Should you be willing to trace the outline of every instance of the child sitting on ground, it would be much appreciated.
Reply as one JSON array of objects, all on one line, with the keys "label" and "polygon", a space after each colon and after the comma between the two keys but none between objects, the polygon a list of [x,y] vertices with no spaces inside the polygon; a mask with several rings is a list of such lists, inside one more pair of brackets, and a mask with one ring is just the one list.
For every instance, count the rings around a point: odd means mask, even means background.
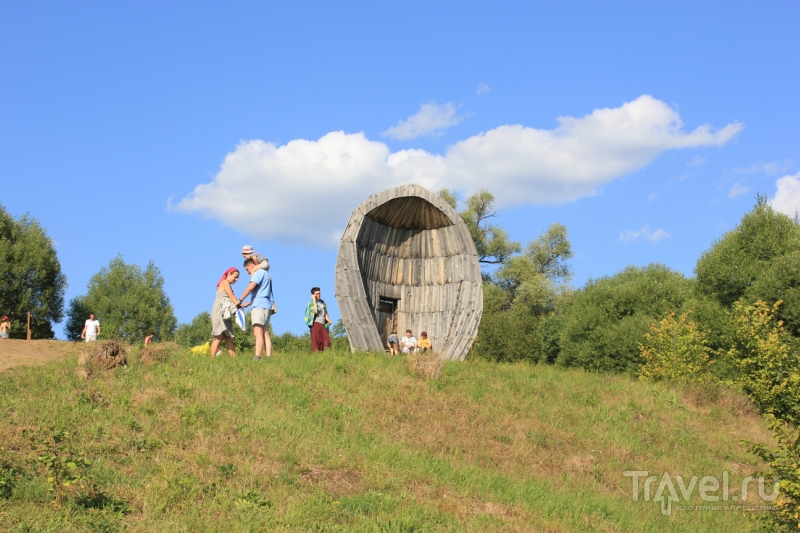
[{"label": "child sitting on ground", "polygon": [[416,345],[424,352],[432,349],[432,344],[425,331],[420,332],[421,337]]},{"label": "child sitting on ground", "polygon": [[254,251],[253,246],[247,245],[242,248],[242,256],[246,259],[244,260],[251,259],[256,263],[256,269],[262,269],[268,271],[270,267],[268,259],[264,256]]}]

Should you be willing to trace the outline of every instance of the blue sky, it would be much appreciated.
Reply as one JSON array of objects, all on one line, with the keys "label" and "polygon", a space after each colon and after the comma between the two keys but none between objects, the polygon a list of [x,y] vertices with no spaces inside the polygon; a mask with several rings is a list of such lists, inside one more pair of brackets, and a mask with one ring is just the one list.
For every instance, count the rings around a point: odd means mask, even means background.
[{"label": "blue sky", "polygon": [[15,217],[29,211],[48,229],[69,282],[68,299],[83,293],[89,278],[117,254],[142,266],[152,258],[165,276],[167,292],[182,323],[212,306],[215,280],[230,265],[240,266],[240,246],[250,244],[270,258],[280,312],[273,320],[276,331],[304,332],[302,317],[310,286],[319,284],[332,304],[336,238],[352,210],[370,194],[406,181],[469,192],[484,186],[497,195],[501,222],[515,239],[527,242],[553,222],[566,223],[574,250],[575,284],[655,260],[690,275],[700,253],[739,221],[761,191],[788,213],[800,206],[800,5],[796,2],[629,2],[451,3],[50,2],[0,3],[0,201]]}]

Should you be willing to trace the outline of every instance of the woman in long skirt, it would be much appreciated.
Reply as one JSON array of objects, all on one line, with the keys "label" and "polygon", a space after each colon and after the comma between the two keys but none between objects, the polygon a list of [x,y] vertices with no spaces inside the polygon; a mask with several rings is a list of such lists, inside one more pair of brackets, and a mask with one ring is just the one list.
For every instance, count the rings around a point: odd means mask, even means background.
[{"label": "woman in long skirt", "polygon": [[238,279],[240,270],[230,267],[222,276],[217,284],[216,298],[211,313],[212,332],[213,340],[210,347],[211,356],[215,357],[224,338],[229,356],[235,357],[235,346],[233,340],[233,317],[240,302],[236,297],[231,287]]}]

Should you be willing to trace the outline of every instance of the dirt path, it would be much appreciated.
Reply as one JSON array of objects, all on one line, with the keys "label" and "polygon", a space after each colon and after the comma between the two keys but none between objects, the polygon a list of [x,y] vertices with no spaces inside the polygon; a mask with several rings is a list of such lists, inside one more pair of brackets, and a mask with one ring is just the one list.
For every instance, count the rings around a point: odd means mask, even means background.
[{"label": "dirt path", "polygon": [[62,359],[78,352],[83,345],[78,343],[50,340],[34,340],[30,341],[20,340],[0,339],[0,372],[4,372],[10,368],[17,366],[41,365],[51,361]]}]

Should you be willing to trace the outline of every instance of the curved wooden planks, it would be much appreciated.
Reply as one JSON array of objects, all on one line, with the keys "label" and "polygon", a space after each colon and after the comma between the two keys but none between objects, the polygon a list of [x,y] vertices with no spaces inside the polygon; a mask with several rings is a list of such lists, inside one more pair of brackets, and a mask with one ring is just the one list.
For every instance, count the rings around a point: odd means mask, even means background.
[{"label": "curved wooden planks", "polygon": [[482,279],[476,250],[467,227],[452,207],[435,194],[418,185],[410,184],[385,191],[369,197],[353,212],[341,239],[336,264],[335,293],[352,349],[377,351],[385,349],[378,323],[388,319],[379,312],[380,300],[395,301],[395,320],[399,336],[408,328],[418,337],[422,330],[426,330],[435,348],[445,359],[463,360],[477,334],[483,307]]}]

